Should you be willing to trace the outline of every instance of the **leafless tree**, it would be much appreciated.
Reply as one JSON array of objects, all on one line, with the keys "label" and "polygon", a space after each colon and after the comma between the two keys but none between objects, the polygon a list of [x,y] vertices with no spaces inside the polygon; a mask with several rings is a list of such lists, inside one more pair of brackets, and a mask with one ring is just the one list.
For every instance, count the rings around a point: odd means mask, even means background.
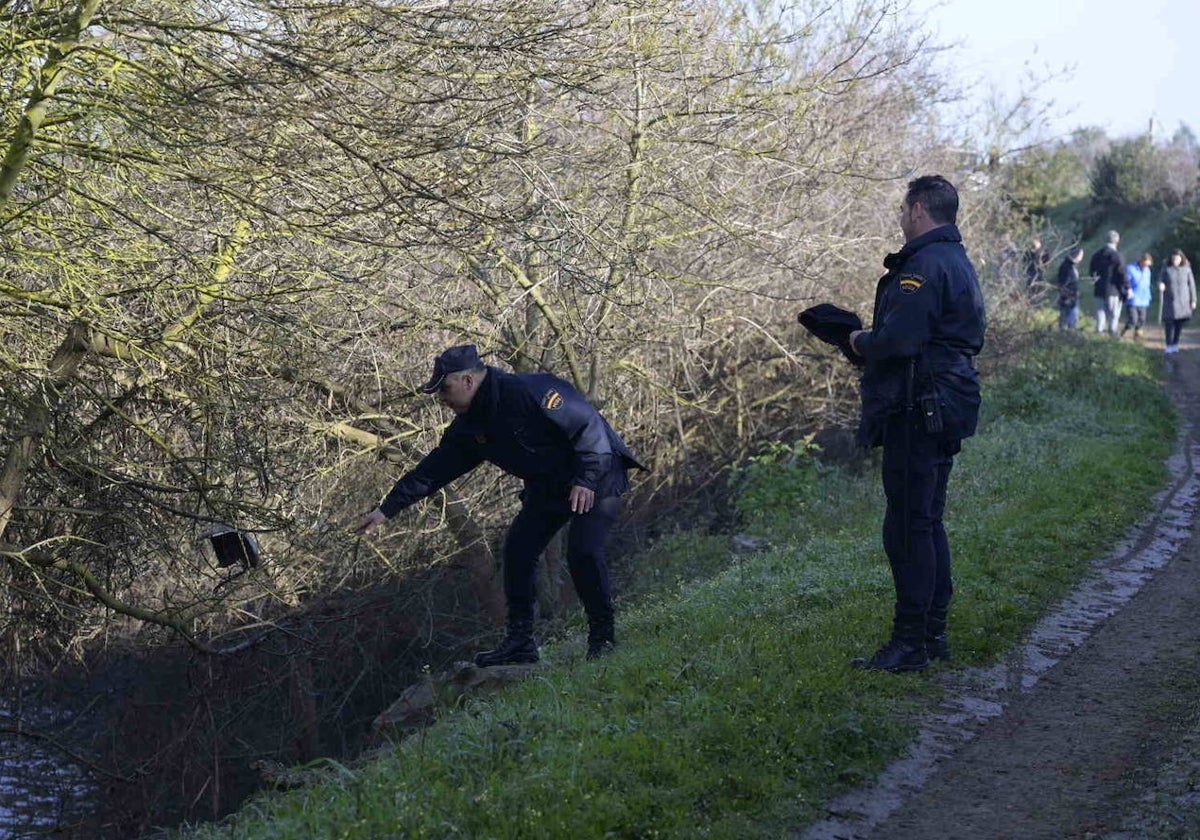
[{"label": "leafless tree", "polygon": [[[795,311],[827,296],[866,311],[881,257],[895,240],[893,207],[916,169],[962,167],[921,119],[939,94],[926,43],[893,3],[805,4],[774,15],[764,6],[709,2],[467,2],[310,4],[142,2],[66,4],[55,13],[8,9],[0,225],[8,259],[0,293],[4,364],[10,371],[0,489],[0,528],[7,565],[4,619],[11,635],[29,632],[26,609],[57,613],[55,644],[81,643],[120,616],[163,626],[207,650],[206,633],[300,602],[307,593],[396,573],[418,559],[463,561],[481,601],[496,607],[490,544],[515,499],[507,480],[482,471],[369,550],[356,553],[336,525],[373,503],[390,478],[433,443],[445,418],[413,392],[435,348],[468,339],[515,370],[550,369],[576,382],[656,467],[641,496],[679,492],[764,441],[850,418],[850,376],[796,332]],[[258,533],[270,562],[228,585],[196,541],[215,522]]]}]

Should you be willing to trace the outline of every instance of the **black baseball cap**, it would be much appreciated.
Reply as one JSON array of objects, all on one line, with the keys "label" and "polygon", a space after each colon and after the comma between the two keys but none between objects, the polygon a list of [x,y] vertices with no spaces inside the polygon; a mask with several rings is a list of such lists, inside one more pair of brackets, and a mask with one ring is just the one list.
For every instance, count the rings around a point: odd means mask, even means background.
[{"label": "black baseball cap", "polygon": [[460,345],[449,348],[436,357],[431,379],[419,388],[423,393],[430,394],[439,390],[445,377],[452,373],[480,368],[482,364],[475,345]]}]

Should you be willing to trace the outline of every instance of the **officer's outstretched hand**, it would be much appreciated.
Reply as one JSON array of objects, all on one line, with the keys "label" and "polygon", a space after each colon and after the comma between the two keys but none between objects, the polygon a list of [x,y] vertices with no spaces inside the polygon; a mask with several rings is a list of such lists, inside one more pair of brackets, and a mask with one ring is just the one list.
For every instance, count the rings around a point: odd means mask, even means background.
[{"label": "officer's outstretched hand", "polygon": [[355,533],[366,534],[371,534],[382,524],[387,521],[387,518],[378,507],[363,516],[355,528]]},{"label": "officer's outstretched hand", "polygon": [[579,486],[572,486],[569,496],[569,502],[571,511],[578,514],[583,514],[588,512],[592,509],[595,499],[595,494],[593,490]]}]

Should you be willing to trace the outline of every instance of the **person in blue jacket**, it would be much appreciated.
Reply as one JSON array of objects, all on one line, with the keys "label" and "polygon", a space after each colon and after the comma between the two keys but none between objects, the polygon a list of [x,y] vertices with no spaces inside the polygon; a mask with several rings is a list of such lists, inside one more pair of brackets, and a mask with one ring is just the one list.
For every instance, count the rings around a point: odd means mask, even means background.
[{"label": "person in blue jacket", "polygon": [[474,660],[479,667],[536,662],[539,657],[534,631],[536,563],[553,536],[568,522],[567,554],[570,576],[589,620],[588,659],[608,654],[615,645],[613,598],[605,556],[605,540],[619,513],[621,495],[629,489],[627,469],[644,469],[600,413],[567,382],[549,374],[510,374],[482,363],[474,344],[450,347],[435,359],[433,374],[421,390],[434,395],[456,415],[434,449],[396,483],[377,508],[364,516],[357,529],[368,534],[405,508],[435,492],[486,461],[525,481],[521,508],[506,534],[503,552],[503,576],[507,607],[506,635],[495,649],[479,653]]},{"label": "person in blue jacket", "polygon": [[1152,301],[1152,256],[1148,253],[1142,253],[1137,263],[1131,263],[1126,268],[1126,275],[1130,289],[1130,295],[1126,309],[1126,318],[1120,333],[1122,338],[1129,329],[1133,329],[1135,339],[1139,339],[1146,324],[1147,313]]},{"label": "person in blue jacket", "polygon": [[900,210],[900,225],[906,245],[883,260],[887,272],[877,284],[871,329],[852,332],[849,343],[865,362],[861,383],[862,411],[858,442],[865,446],[883,446],[882,477],[886,500],[882,542],[894,576],[895,600],[891,638],[871,657],[854,660],[856,666],[872,670],[919,671],[928,666],[930,657],[948,659],[947,616],[952,593],[951,555],[943,521],[949,475],[962,440],[974,434],[982,395],[973,359],[983,347],[986,327],[985,305],[974,267],[967,256],[956,222],[959,195],[953,185],[938,174],[911,180]]}]

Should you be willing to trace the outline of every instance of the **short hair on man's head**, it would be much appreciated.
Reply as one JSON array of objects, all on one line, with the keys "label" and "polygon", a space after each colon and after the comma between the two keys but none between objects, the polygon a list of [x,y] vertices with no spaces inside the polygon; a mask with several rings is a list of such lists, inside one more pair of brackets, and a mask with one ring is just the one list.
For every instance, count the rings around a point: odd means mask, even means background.
[{"label": "short hair on man's head", "polygon": [[1074,246],[1069,250],[1068,254],[1069,258],[1073,260],[1083,255],[1084,249],[1080,246]]},{"label": "short hair on man's head", "polygon": [[1120,238],[1120,234],[1114,230],[1110,230],[1107,234],[1107,242],[1110,244],[1117,244]]},{"label": "short hair on man's head", "polygon": [[932,222],[939,224],[952,224],[956,223],[959,200],[957,191],[951,183],[940,175],[925,175],[917,178],[909,182],[905,198],[906,204],[910,207],[918,203],[924,207]]},{"label": "short hair on man's head", "polygon": [[471,374],[477,376],[486,373],[487,369],[486,365],[482,363],[475,366],[462,369],[462,370],[447,374],[447,376],[451,376],[465,374]]}]

